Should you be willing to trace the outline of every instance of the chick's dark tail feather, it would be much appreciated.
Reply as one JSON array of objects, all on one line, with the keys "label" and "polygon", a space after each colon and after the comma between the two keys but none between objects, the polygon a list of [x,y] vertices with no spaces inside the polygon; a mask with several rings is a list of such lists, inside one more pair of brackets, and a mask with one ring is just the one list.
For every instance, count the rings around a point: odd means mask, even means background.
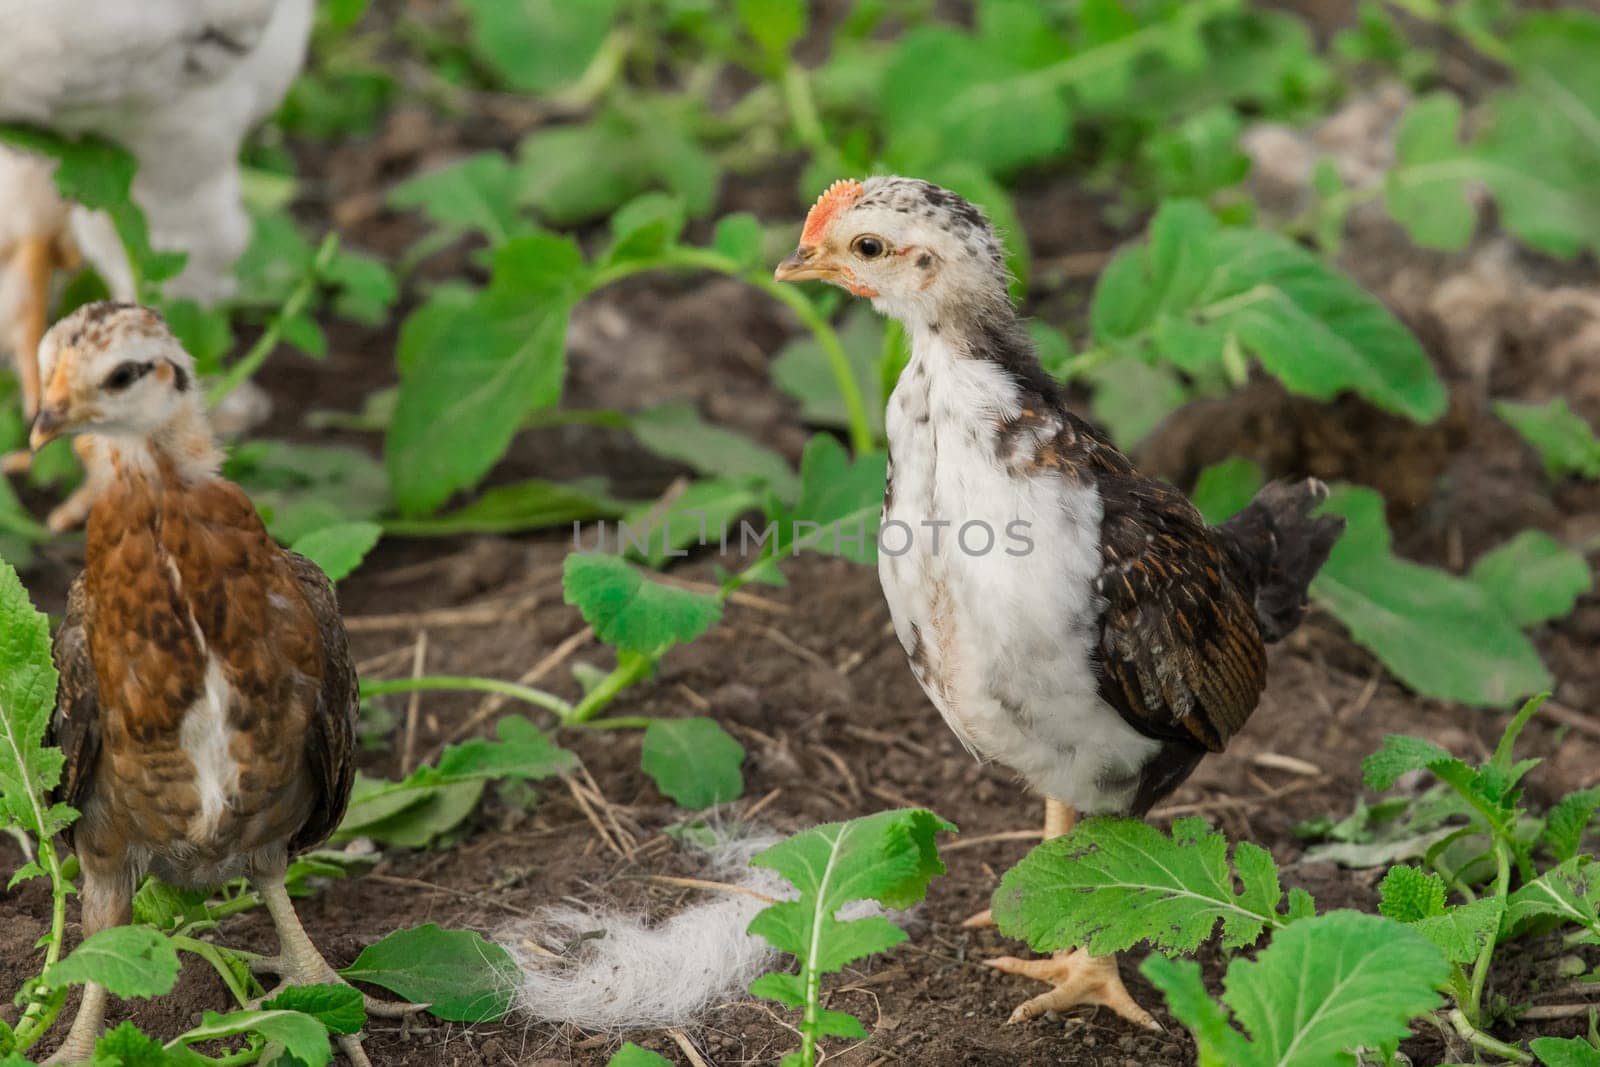
[{"label": "chick's dark tail feather", "polygon": [[1342,516],[1313,517],[1310,513],[1329,495],[1325,483],[1309,478],[1297,481],[1276,481],[1265,486],[1245,509],[1215,529],[1227,553],[1254,590],[1254,601],[1261,636],[1267,643],[1283,639],[1300,623],[1307,607],[1307,589],[1346,526]]}]

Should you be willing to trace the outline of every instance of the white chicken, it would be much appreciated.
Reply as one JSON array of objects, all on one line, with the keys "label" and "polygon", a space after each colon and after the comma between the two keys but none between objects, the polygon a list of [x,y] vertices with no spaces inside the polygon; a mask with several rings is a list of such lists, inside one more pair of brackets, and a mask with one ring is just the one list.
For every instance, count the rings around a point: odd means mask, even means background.
[{"label": "white chicken", "polygon": [[[243,205],[238,154],[247,131],[276,108],[303,64],[315,0],[0,0],[0,122],[24,122],[71,136],[94,132],[128,148],[139,161],[132,195],[147,216],[153,248],[187,253],[184,271],[166,287],[168,294],[210,303],[231,294],[233,264],[250,239],[250,221]],[[104,214],[61,202],[54,189],[50,161],[0,146],[0,348],[10,348],[18,367],[26,413],[31,419],[38,403],[36,348],[46,323],[51,281],[58,269],[74,267],[80,254],[94,266],[118,301],[135,301],[133,275],[111,222]],[[80,521],[88,500],[69,500],[51,516],[51,527],[66,528]],[[26,456],[7,458],[7,469],[26,468]]]}]

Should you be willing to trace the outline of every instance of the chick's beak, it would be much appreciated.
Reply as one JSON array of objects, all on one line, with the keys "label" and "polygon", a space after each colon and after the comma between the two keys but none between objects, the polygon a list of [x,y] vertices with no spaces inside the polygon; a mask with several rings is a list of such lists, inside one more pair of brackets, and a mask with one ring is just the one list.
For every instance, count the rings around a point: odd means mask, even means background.
[{"label": "chick's beak", "polygon": [[53,406],[45,406],[40,409],[34,420],[30,434],[29,443],[32,450],[37,451],[50,442],[58,437],[69,428],[68,412],[64,408]]},{"label": "chick's beak", "polygon": [[777,265],[774,274],[774,279],[779,282],[793,282],[812,279],[832,280],[838,277],[839,272],[836,266],[814,246],[802,245]]}]

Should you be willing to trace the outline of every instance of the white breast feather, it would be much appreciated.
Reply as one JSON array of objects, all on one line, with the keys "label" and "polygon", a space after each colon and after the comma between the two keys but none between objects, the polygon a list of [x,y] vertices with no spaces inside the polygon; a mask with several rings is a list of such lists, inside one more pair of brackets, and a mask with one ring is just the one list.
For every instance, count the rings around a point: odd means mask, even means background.
[{"label": "white breast feather", "polygon": [[[892,397],[887,419],[893,464],[892,500],[884,518],[904,521],[916,534],[910,551],[898,556],[880,552],[880,575],[899,638],[923,666],[918,680],[968,749],[1017,770],[1036,790],[1087,813],[1124,808],[1131,798],[1134,774],[1160,746],[1132,729],[1100,698],[1092,660],[1099,624],[1092,583],[1100,568],[1101,502],[1094,486],[1073,484],[1054,473],[1021,478],[1007,470],[998,456],[996,423],[1021,410],[1015,384],[998,366],[952,352],[936,334],[917,333],[912,358]],[[956,539],[961,525],[982,521],[997,535],[994,548],[985,553],[965,552]],[[1007,537],[1008,525],[1020,519],[1033,546],[1022,556],[1007,553],[1024,547]],[[950,520],[935,554],[923,520]],[[988,536],[974,526],[968,544],[980,548]],[[887,542],[894,549],[904,537],[896,531]]]},{"label": "white breast feather", "polygon": [[188,832],[189,839],[196,844],[206,843],[218,830],[223,814],[232,804],[237,792],[240,768],[231,750],[235,733],[229,722],[228,711],[234,695],[218,660],[213,656],[208,658],[203,694],[187,711],[180,728],[180,744],[193,765],[195,785],[199,800],[199,811],[191,823]]}]

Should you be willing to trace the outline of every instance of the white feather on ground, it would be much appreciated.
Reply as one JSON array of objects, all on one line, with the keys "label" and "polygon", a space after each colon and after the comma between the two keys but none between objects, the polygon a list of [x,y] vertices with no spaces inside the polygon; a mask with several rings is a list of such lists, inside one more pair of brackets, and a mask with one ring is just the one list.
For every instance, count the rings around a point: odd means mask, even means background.
[{"label": "white feather on ground", "polygon": [[[704,899],[655,924],[638,912],[558,906],[543,908],[535,918],[508,924],[495,935],[524,971],[515,1000],[518,1009],[535,1020],[571,1024],[587,1030],[613,1033],[690,1025],[702,1012],[727,1001],[747,999],[749,983],[778,964],[780,955],[762,939],[745,933],[751,920],[766,904],[745,894],[707,892]],[[775,834],[747,831],[744,836],[729,836],[704,854],[707,868],[699,877],[735,884],[770,897],[795,899],[795,890],[771,870],[749,866],[749,859],[781,838]],[[840,919],[892,913],[869,901],[841,908]]]}]

